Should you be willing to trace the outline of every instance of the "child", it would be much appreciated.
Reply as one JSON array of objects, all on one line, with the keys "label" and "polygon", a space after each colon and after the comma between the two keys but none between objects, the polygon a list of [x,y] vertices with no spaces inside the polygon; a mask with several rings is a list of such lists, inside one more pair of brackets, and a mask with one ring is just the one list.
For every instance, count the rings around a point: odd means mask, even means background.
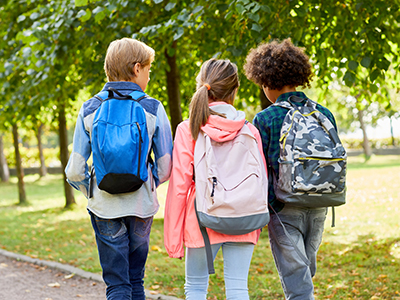
[{"label": "child", "polygon": [[[268,165],[269,185],[269,204],[274,208],[271,212],[271,220],[268,226],[271,248],[284,292],[287,299],[314,299],[312,278],[316,272],[316,256],[322,237],[327,208],[307,208],[290,206],[279,201],[276,197],[274,191],[274,182],[279,176],[279,168],[278,161],[280,150],[279,141],[281,128],[288,109],[273,105],[256,114],[253,122],[260,132],[262,139],[264,154]],[[302,92],[295,91],[298,86],[309,86],[312,75],[311,65],[307,56],[302,50],[291,43],[290,39],[286,39],[282,43],[274,42],[266,44],[262,44],[248,54],[244,68],[248,78],[261,86],[270,102],[286,101],[291,96],[298,100],[295,105],[303,105],[306,95]],[[326,116],[336,128],[336,124],[333,116],[329,110],[318,104],[317,109]],[[274,211],[279,215],[296,246],[295,248],[285,233]],[[298,253],[296,248],[300,249],[302,256]]]},{"label": "child", "polygon": [[[150,231],[153,218],[159,207],[155,190],[158,185],[169,179],[171,167],[172,145],[172,135],[167,115],[161,103],[157,100],[147,96],[139,101],[146,114],[148,135],[150,140],[148,152],[152,149],[154,154],[154,161],[148,168],[148,179],[137,191],[119,194],[110,194],[98,188],[94,177],[92,198],[89,194],[89,175],[87,161],[92,152],[91,143],[91,135],[93,127],[93,118],[101,103],[95,96],[84,103],[79,113],[76,125],[73,143],[73,149],[66,170],[68,181],[72,186],[83,193],[88,199],[88,209],[96,237],[100,261],[103,271],[103,278],[107,286],[107,299],[145,299],[143,281],[146,261],[148,253]],[[112,41],[108,48],[104,67],[108,80],[102,90],[107,92],[109,88],[113,88],[123,94],[128,94],[134,91],[144,91],[148,83],[151,64],[154,59],[154,50],[142,42],[128,38]]]},{"label": "child", "polygon": [[[199,227],[194,207],[194,200],[196,192],[194,179],[194,152],[196,140],[200,131],[204,131],[213,141],[222,141],[229,137],[233,139],[243,126],[248,126],[258,142],[258,148],[262,155],[262,148],[259,134],[253,125],[249,123],[245,124],[245,116],[243,112],[237,110],[232,106],[239,86],[239,82],[236,65],[227,60],[210,59],[203,64],[197,78],[197,89],[191,100],[190,109],[190,118],[178,125],[176,133],[173,154],[173,166],[167,194],[164,224],[164,237],[166,250],[171,258],[182,258],[184,254],[184,244],[186,248],[186,276],[185,291],[186,299],[206,299],[209,278],[204,243]],[[243,235],[225,235],[207,228],[214,260],[218,250],[222,248],[224,260],[224,273],[227,299],[249,299],[247,283],[249,268],[254,247],[259,237],[260,229]]]}]

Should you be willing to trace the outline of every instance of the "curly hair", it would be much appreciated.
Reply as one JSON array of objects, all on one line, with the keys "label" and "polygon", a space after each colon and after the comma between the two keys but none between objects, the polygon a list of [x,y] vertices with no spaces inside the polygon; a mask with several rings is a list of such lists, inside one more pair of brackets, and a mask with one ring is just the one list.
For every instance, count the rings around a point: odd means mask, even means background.
[{"label": "curly hair", "polygon": [[289,38],[284,40],[280,43],[276,41],[261,44],[255,49],[251,49],[246,59],[246,62],[244,68],[247,78],[255,83],[273,90],[280,90],[286,86],[295,87],[300,86],[309,87],[313,76],[311,64],[309,62],[309,58],[301,48],[294,46]]}]

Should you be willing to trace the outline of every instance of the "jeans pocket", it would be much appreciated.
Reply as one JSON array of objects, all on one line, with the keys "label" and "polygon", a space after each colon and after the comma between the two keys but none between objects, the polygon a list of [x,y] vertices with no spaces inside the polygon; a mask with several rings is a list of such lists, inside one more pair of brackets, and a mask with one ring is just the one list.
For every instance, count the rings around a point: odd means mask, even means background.
[{"label": "jeans pocket", "polygon": [[278,216],[285,227],[286,230],[292,239],[296,246],[301,236],[301,233],[298,227],[301,223],[302,219],[302,215],[276,215],[271,215],[271,221],[269,226],[272,225],[275,236],[278,243],[283,245],[294,246],[290,240],[287,236],[281,224],[278,219]]},{"label": "jeans pocket", "polygon": [[98,217],[93,214],[98,231],[101,235],[113,238],[117,238],[123,235],[127,232],[127,230],[126,226],[121,218],[113,219],[105,219]]},{"label": "jeans pocket", "polygon": [[311,235],[310,244],[312,248],[316,251],[317,251],[322,241],[322,238],[324,229],[324,225],[326,217],[325,216],[323,217],[315,218],[313,221],[313,225]]},{"label": "jeans pocket", "polygon": [[134,232],[137,236],[144,237],[150,233],[153,217],[146,218],[144,219],[136,217],[134,228]]}]

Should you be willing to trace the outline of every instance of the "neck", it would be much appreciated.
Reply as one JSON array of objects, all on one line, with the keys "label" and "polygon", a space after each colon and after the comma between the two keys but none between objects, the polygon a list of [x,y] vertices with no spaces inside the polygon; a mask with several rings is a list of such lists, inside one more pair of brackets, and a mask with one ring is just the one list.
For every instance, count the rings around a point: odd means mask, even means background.
[{"label": "neck", "polygon": [[296,91],[296,87],[292,86],[285,86],[280,90],[276,90],[268,89],[266,92],[266,94],[269,100],[274,104],[279,97],[279,96],[285,93],[291,92],[295,92]]}]

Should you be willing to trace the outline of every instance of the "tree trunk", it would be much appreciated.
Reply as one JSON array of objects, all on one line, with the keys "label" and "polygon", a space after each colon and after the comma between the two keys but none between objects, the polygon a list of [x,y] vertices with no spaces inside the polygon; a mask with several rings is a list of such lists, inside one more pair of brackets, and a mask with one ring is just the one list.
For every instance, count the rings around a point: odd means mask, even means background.
[{"label": "tree trunk", "polygon": [[16,160],[16,167],[18,182],[19,200],[19,204],[26,204],[27,202],[24,183],[24,171],[22,165],[21,157],[19,149],[19,143],[18,128],[16,123],[14,123],[12,127],[14,143],[15,154]]},{"label": "tree trunk", "polygon": [[360,124],[363,134],[363,147],[365,156],[367,160],[371,157],[372,153],[372,152],[367,134],[366,127],[366,126],[363,119],[364,114],[363,110],[358,109],[358,116]]},{"label": "tree trunk", "polygon": [[3,182],[8,182],[9,180],[9,170],[8,166],[4,152],[3,136],[4,135],[0,134],[0,180]]},{"label": "tree trunk", "polygon": [[42,140],[43,124],[40,124],[36,133],[37,140],[38,144],[38,149],[40,161],[40,165],[39,174],[41,178],[47,174],[47,168],[45,164],[45,160],[44,158]]},{"label": "tree trunk", "polygon": [[[65,110],[65,105],[60,103],[58,120],[59,124],[59,131],[60,153],[60,159],[62,166],[62,170],[65,170],[69,158],[68,147],[68,141],[66,121]],[[70,207],[75,204],[76,204],[72,187],[68,184],[65,172],[63,172],[64,182],[64,187],[66,202],[65,206],[66,208]]]},{"label": "tree trunk", "polygon": [[395,140],[393,130],[392,116],[389,117],[390,123],[391,139],[392,146],[394,147],[395,145]]},{"label": "tree trunk", "polygon": [[179,84],[179,72],[176,61],[176,53],[177,43],[175,40],[172,45],[172,47],[174,50],[174,55],[169,57],[167,49],[165,51],[165,55],[169,68],[166,72],[168,100],[171,120],[171,124],[173,135],[175,135],[175,131],[178,124],[182,121],[181,106],[181,102]]},{"label": "tree trunk", "polygon": [[260,88],[260,98],[261,106],[263,110],[268,107],[272,104],[266,96],[262,88]]}]

